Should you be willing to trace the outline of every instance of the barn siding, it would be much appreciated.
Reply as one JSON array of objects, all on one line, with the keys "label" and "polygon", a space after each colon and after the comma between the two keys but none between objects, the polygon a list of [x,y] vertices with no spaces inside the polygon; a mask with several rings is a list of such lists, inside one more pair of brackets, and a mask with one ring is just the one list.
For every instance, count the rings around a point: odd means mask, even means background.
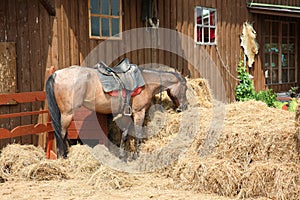
[{"label": "barn siding", "polygon": [[[52,23],[54,18],[50,16],[38,0],[2,0],[0,4],[0,42],[14,42],[16,45],[16,53],[17,57],[16,61],[17,69],[17,92],[38,91],[43,90],[46,67],[48,64],[49,53],[51,49],[49,47],[49,40],[51,40]],[[37,121],[37,117],[23,117],[21,118],[1,119],[0,123],[1,127],[5,127],[11,129],[21,124],[27,124]],[[0,113],[9,113],[26,111],[34,109],[38,109],[41,105],[40,103],[28,104],[29,103],[20,105],[1,106]],[[33,135],[1,140],[0,141],[0,148],[9,143],[38,144],[38,137]]]},{"label": "barn siding", "polygon": [[[217,45],[190,45],[184,56],[190,60],[194,60],[192,64],[183,58],[176,55],[182,52],[183,48],[187,47],[185,42],[172,37],[164,36],[160,37],[160,44],[173,48],[178,47],[177,54],[157,49],[158,45],[157,41],[151,43],[153,48],[137,50],[118,56],[121,51],[134,47],[140,42],[150,45],[150,41],[142,41],[148,33],[142,33],[137,37],[122,39],[131,41],[125,45],[120,44],[120,41],[108,41],[102,56],[104,61],[109,61],[113,60],[112,65],[116,64],[121,57],[128,57],[134,63],[141,65],[149,63],[158,63],[174,67],[185,75],[189,75],[194,78],[201,77],[209,79],[214,94],[219,98],[224,99],[228,102],[234,100],[235,89],[237,82],[237,65],[242,56],[242,50],[240,46],[240,36],[242,29],[242,22],[247,21],[254,22],[254,27],[257,32],[259,44],[263,43],[261,35],[264,28],[262,22],[265,16],[249,13],[246,4],[247,0],[159,0],[158,7],[160,22],[160,27],[179,31],[194,40],[194,7],[199,6],[217,8]],[[45,74],[51,65],[59,69],[74,65],[82,65],[85,58],[91,50],[102,42],[101,40],[89,39],[88,14],[88,0],[51,0],[56,10],[56,17],[50,16],[39,0],[0,0],[0,42],[15,42],[17,57],[17,91],[22,92],[43,90],[45,81]],[[122,30],[124,31],[145,26],[141,19],[141,0],[122,0],[123,17]],[[256,58],[254,66],[250,71],[255,76],[255,87],[259,90],[265,88],[262,65],[262,55],[261,50]],[[39,108],[41,104],[27,104],[25,105],[14,105],[0,108],[1,113],[17,112]],[[13,128],[18,125],[38,120],[36,118],[28,117],[20,119],[1,120],[1,126]],[[27,136],[20,138],[16,138],[0,141],[0,147],[8,142],[37,143],[37,136]],[[300,0],[257,0],[254,2],[300,6]],[[214,67],[214,63],[222,77],[218,79]],[[225,85],[225,91],[221,90],[219,85]],[[205,55],[202,51],[208,52]]]}]

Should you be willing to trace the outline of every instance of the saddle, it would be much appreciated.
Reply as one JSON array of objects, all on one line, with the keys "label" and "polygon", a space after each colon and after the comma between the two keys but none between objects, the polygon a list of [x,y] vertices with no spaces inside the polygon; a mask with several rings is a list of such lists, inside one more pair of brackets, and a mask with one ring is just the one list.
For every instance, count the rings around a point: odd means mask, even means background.
[{"label": "saddle", "polygon": [[123,114],[127,116],[131,115],[130,97],[138,94],[141,92],[142,88],[145,84],[144,80],[142,76],[141,72],[137,66],[138,65],[131,64],[127,58],[124,58],[119,64],[112,68],[108,67],[105,63],[101,61],[93,67],[98,70],[98,74],[104,91],[105,92],[112,96],[117,96],[125,98],[124,104]]}]

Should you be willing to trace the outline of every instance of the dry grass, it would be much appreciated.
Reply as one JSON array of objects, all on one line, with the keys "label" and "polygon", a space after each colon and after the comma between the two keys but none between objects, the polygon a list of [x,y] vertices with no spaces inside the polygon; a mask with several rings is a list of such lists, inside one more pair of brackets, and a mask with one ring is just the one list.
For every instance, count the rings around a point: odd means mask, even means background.
[{"label": "dry grass", "polygon": [[32,145],[25,145],[13,144],[5,147],[2,151],[0,157],[0,172],[2,177],[6,179],[12,179],[19,178],[23,176],[23,171],[26,171],[26,168],[31,165],[40,163],[41,161],[45,159],[45,154],[42,148],[38,147],[38,148]]},{"label": "dry grass", "polygon": [[88,182],[89,184],[94,186],[94,187],[103,189],[108,190],[121,189],[125,189],[131,187],[136,184],[138,185],[141,184],[141,183],[138,178],[131,174],[125,173],[126,172],[121,172],[102,166],[91,176],[91,177]]},{"label": "dry grass", "polygon": [[300,193],[300,177],[299,173],[300,165],[300,157],[296,146],[294,113],[267,107],[265,103],[254,101],[240,102],[226,105],[226,115],[218,143],[212,153],[201,159],[198,152],[209,129],[209,120],[205,121],[202,119],[202,127],[199,132],[198,136],[185,156],[178,163],[174,171],[173,176],[180,187],[197,191],[215,193],[226,196],[235,196],[241,198],[265,197],[275,199],[296,199]]},{"label": "dry grass", "polygon": [[[151,173],[155,176],[173,178],[175,188],[207,193],[214,193],[219,195],[243,199],[248,198],[295,199],[299,198],[300,190],[300,157],[297,144],[299,144],[300,106],[298,105],[296,114],[290,112],[268,107],[262,102],[253,101],[232,103],[225,106],[225,117],[221,114],[222,110],[216,109],[210,94],[210,90],[205,80],[201,79],[188,80],[189,86],[188,96],[195,113],[199,112],[200,116],[198,128],[192,143],[176,162],[167,167],[162,168],[159,172]],[[21,178],[31,180],[58,180],[72,178],[86,179],[91,186],[107,190],[126,189],[136,185],[143,184],[143,175],[130,174],[114,170],[104,166],[95,159],[90,152],[91,148],[84,146],[72,146],[68,159],[52,161],[46,160],[42,149],[33,146],[13,144],[4,148],[0,156],[0,181],[11,180]],[[146,119],[147,131],[151,136],[143,142],[142,149],[144,154],[162,149],[177,139],[178,132],[188,133],[191,129],[187,126],[182,127],[178,125],[183,121],[188,122],[194,119],[194,115],[185,115],[191,118],[186,118],[181,114],[175,113],[172,108],[173,106],[166,94],[162,94],[162,105],[166,110],[162,113],[154,107],[150,117]],[[210,151],[205,154],[200,153],[206,141],[209,145],[213,143],[207,136],[208,132],[217,139],[215,145],[211,145]],[[146,159],[150,165],[156,166],[158,162],[166,162],[173,154],[166,154],[162,161],[155,157],[151,161]],[[214,129],[217,122],[223,122],[222,129]],[[144,164],[141,159],[140,163]]]}]

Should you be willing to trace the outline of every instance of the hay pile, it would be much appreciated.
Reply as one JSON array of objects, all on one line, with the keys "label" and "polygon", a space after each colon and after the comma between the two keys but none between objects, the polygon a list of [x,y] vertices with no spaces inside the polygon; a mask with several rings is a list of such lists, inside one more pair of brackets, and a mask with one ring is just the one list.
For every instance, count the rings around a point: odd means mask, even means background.
[{"label": "hay pile", "polygon": [[113,189],[119,189],[131,187],[134,182],[138,181],[137,178],[128,174],[119,172],[104,166],[97,160],[96,160],[91,152],[91,148],[84,145],[76,145],[71,147],[67,159],[49,160],[45,158],[45,153],[41,147],[36,147],[32,145],[27,145],[11,144],[3,149],[0,155],[0,181],[4,182],[8,180],[31,180],[44,181],[70,179],[87,179],[88,183],[98,188]]},{"label": "hay pile", "polygon": [[[225,106],[225,114],[221,115],[222,109],[216,109],[208,86],[205,80],[201,79],[188,80],[189,88],[187,95],[193,109],[186,112],[200,112],[200,117],[195,138],[190,146],[180,158],[170,166],[162,169],[157,173],[153,173],[154,176],[165,176],[173,179],[175,189],[177,188],[207,193],[214,193],[219,195],[243,199],[248,198],[299,199],[300,189],[300,155],[298,151],[300,140],[300,105],[298,105],[295,119],[295,113],[267,107],[265,103],[254,101],[232,103]],[[72,146],[67,160],[45,160],[44,152],[40,147],[15,145],[5,147],[0,156],[0,181],[22,178],[32,180],[44,180],[76,178],[86,179],[88,183],[97,188],[107,190],[126,189],[136,185],[143,184],[143,176],[116,171],[102,165],[91,154],[91,148],[84,146]],[[189,127],[179,127],[182,121],[191,121],[194,115],[185,115],[191,117],[186,119],[182,113],[176,113],[172,110],[173,104],[167,96],[162,94],[162,105],[165,111],[161,112],[154,106],[145,122],[146,132],[150,135],[142,145],[142,150],[145,154],[164,147],[174,141],[179,132],[188,132]],[[206,153],[201,152],[205,144],[212,150]],[[149,159],[144,161],[154,165],[159,161]],[[216,128],[221,121],[223,124],[222,129]],[[159,94],[156,98],[156,104],[160,100]],[[216,144],[211,140],[217,137]],[[207,137],[208,132],[212,137]]]},{"label": "hay pile", "polygon": [[32,145],[11,144],[3,149],[0,155],[0,175],[7,180],[25,179],[26,180],[55,180],[68,179],[71,177],[81,177],[89,173],[93,173],[99,168],[100,164],[89,152],[88,147],[84,146],[74,146],[70,148],[70,153],[68,159],[50,160],[46,159],[44,150],[40,147],[36,147]]},{"label": "hay pile", "polygon": [[101,162],[100,164],[99,161],[95,159],[91,152],[91,148],[85,145],[73,145],[75,146],[71,146],[67,159],[61,159],[60,162],[64,167],[68,169],[70,175],[74,177],[85,177],[96,172],[101,166]]},{"label": "hay pile", "polygon": [[[206,79],[198,78],[196,79],[187,79],[188,88],[187,95],[188,100],[190,105],[195,106],[195,103],[198,106],[206,108],[211,108],[213,99],[211,90],[209,87],[209,85]],[[196,102],[191,102],[195,99],[196,99]]]},{"label": "hay pile", "polygon": [[31,173],[28,173],[28,171],[33,171],[28,169],[30,168],[31,170],[32,165],[37,165],[42,161],[45,159],[45,154],[42,148],[38,148],[32,145],[27,145],[11,144],[13,145],[9,145],[2,150],[0,157],[0,172],[1,176],[7,179],[14,179],[23,177],[26,178],[31,178]]},{"label": "hay pile", "polygon": [[[276,199],[298,199],[300,192],[300,157],[296,147],[294,119],[294,113],[273,108],[269,108],[265,103],[254,101],[240,102],[226,105],[226,115],[223,128],[218,143],[213,152],[205,157],[199,157],[199,150],[207,132],[208,132],[210,120],[201,119],[202,127],[196,139],[189,150],[174,168],[173,177],[178,182],[178,187],[203,192],[214,193],[225,196],[242,198],[265,197]],[[208,111],[203,111],[206,116],[211,116]]]},{"label": "hay pile", "polygon": [[123,172],[120,172],[104,166],[101,166],[91,177],[88,182],[91,185],[99,189],[112,190],[118,189],[129,188],[133,186],[134,185],[140,185],[141,183],[139,179],[134,175]]},{"label": "hay pile", "polygon": [[[162,94],[158,94],[155,96],[151,106],[146,114],[143,130],[145,140],[144,141],[142,147],[142,152],[148,153],[158,149],[168,144],[177,134],[180,128],[180,124],[182,119],[182,113],[178,113],[174,111],[174,105],[170,98],[168,97],[167,92],[162,92]],[[189,102],[189,107],[212,108],[212,99],[211,91],[206,80],[201,78],[196,79],[187,79],[188,90],[187,91],[187,98]],[[121,141],[121,133],[118,127],[113,123],[109,122],[110,131],[114,132],[112,140],[115,144],[119,145],[117,141]],[[127,151],[135,151],[135,142],[133,138],[129,138],[127,146]],[[133,128],[132,127],[130,135],[135,135]]]}]

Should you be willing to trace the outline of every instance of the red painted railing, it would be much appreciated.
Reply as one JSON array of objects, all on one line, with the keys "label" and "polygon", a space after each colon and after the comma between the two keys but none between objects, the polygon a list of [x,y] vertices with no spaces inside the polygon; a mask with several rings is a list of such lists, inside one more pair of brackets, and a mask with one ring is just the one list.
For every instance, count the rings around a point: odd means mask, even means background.
[{"label": "red painted railing", "polygon": [[[76,139],[80,136],[80,139],[87,139],[98,140],[100,144],[104,144],[107,145],[107,132],[106,115],[96,115],[96,113],[85,108],[80,108],[76,113],[74,119],[71,123],[68,129],[68,139]],[[46,109],[36,111],[20,112],[16,113],[0,114],[0,119],[6,119],[10,118],[27,116],[38,115],[47,113],[48,118],[46,123],[38,123],[22,125],[16,127],[11,130],[4,128],[0,128],[0,139],[4,139],[33,134],[47,133],[46,150],[46,158],[55,158],[55,154],[52,152],[54,140],[54,134],[53,130],[49,116],[49,111]],[[46,95],[44,91],[38,91],[36,92],[13,93],[11,94],[0,94],[0,106],[4,106],[9,104],[10,102],[19,103],[30,103],[38,101],[45,102],[46,98]]]}]

